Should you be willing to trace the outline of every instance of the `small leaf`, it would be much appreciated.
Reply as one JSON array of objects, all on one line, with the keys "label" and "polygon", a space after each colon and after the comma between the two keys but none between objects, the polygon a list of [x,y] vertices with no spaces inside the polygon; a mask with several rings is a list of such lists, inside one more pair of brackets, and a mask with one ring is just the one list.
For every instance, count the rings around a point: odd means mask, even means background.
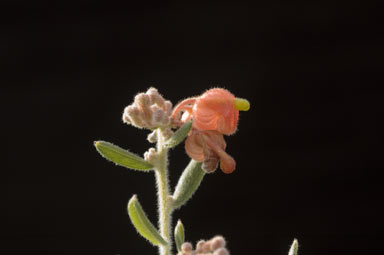
[{"label": "small leaf", "polygon": [[297,255],[298,253],[298,243],[297,239],[294,239],[294,240],[289,251],[288,255]]},{"label": "small leaf", "polygon": [[192,127],[192,120],[189,120],[182,126],[165,142],[164,146],[167,148],[172,148],[184,141],[184,140],[188,135],[188,134]]},{"label": "small leaf", "polygon": [[175,241],[178,252],[181,252],[181,247],[184,242],[185,238],[184,233],[184,227],[181,221],[182,220],[178,220],[178,222],[175,228],[174,237],[175,235]]},{"label": "small leaf", "polygon": [[149,220],[146,215],[137,199],[136,195],[133,195],[128,204],[128,213],[132,223],[136,229],[141,235],[152,243],[152,244],[157,246],[162,245],[167,245],[167,243],[163,238],[158,232],[157,230]]},{"label": "small leaf", "polygon": [[201,168],[202,163],[192,160],[190,162],[182,174],[176,186],[175,191],[173,195],[174,202],[173,204],[175,210],[185,204],[192,196],[199,186],[206,172]]},{"label": "small leaf", "polygon": [[108,142],[102,141],[96,141],[94,144],[98,152],[105,158],[113,162],[118,165],[131,169],[147,171],[153,169],[153,165],[149,163],[142,158],[130,152]]}]

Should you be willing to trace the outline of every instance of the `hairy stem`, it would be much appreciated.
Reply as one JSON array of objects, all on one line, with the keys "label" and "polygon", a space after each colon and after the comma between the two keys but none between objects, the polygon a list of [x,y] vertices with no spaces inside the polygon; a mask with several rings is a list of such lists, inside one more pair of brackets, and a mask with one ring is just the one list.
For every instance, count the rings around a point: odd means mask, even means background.
[{"label": "hairy stem", "polygon": [[160,129],[158,128],[157,133],[158,140],[157,145],[158,159],[157,163],[155,167],[155,171],[158,193],[159,224],[160,232],[162,236],[169,244],[165,246],[159,246],[160,255],[171,255],[172,240],[171,237],[171,222],[172,204],[172,200],[169,193],[168,168],[168,149],[164,147],[164,137]]}]

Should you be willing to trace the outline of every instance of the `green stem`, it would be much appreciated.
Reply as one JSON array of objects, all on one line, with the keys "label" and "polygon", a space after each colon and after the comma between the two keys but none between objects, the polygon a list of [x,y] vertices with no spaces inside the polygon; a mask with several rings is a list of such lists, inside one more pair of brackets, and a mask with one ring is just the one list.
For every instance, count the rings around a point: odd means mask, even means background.
[{"label": "green stem", "polygon": [[162,133],[159,128],[157,131],[157,136],[158,140],[157,144],[158,160],[155,165],[155,171],[158,193],[159,224],[160,232],[162,236],[169,244],[165,246],[159,246],[160,255],[171,255],[172,240],[171,237],[171,222],[172,204],[172,200],[169,193],[168,168],[168,149],[164,147],[164,138]]}]

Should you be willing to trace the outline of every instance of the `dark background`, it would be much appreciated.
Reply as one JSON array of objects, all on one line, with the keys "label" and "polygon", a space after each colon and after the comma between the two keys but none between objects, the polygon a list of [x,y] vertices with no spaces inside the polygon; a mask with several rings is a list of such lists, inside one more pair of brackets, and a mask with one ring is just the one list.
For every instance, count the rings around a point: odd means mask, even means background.
[{"label": "dark background", "polygon": [[[383,116],[382,100],[384,95],[378,87],[382,85],[383,41],[378,24],[379,7],[355,2],[297,2],[257,1],[253,4],[220,2],[208,3],[127,2],[123,4],[79,1],[71,2],[2,1],[0,12],[0,82],[2,161],[1,172],[1,198],[0,254],[156,254],[157,250],[136,234],[126,212],[126,203],[136,193],[152,221],[156,223],[155,184],[153,175],[131,171],[115,166],[98,155],[92,141],[100,139],[112,142],[142,155],[150,145],[145,139],[147,132],[122,124],[121,117],[124,107],[131,103],[135,94],[153,86],[174,103],[186,97],[198,95],[212,86],[224,87],[251,102],[251,111],[241,114],[238,133],[227,138],[229,153],[237,160],[237,170],[228,176],[219,171],[206,177],[192,200],[175,215],[174,220],[182,219],[186,229],[186,239],[194,242],[220,234],[226,236],[231,254],[287,254],[292,238],[299,238],[301,255],[345,254],[379,254],[383,246],[383,198],[382,157],[383,127],[379,123]],[[172,188],[189,160],[181,147],[172,151],[170,170]]]}]

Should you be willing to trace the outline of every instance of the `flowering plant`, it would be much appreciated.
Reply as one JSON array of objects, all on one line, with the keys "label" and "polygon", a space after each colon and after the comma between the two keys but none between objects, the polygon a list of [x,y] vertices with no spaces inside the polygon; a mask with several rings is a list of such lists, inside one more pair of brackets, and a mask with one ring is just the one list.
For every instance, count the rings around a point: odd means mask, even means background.
[{"label": "flowering plant", "polygon": [[[141,129],[146,129],[152,131],[148,136],[148,142],[156,143],[156,147],[151,148],[145,153],[143,158],[108,142],[102,141],[95,141],[95,147],[102,156],[118,165],[131,169],[147,172],[154,172],[156,178],[158,194],[159,231],[148,219],[136,195],[133,195],[128,204],[128,213],[132,223],[140,235],[147,239],[151,244],[158,246],[160,255],[172,255],[172,236],[171,225],[172,213],[186,203],[192,196],[198,188],[205,174],[214,172],[219,167],[226,174],[232,173],[236,167],[236,162],[230,155],[225,152],[226,146],[224,135],[230,135],[236,132],[238,121],[239,111],[249,111],[250,105],[246,99],[237,98],[227,90],[220,88],[215,88],[208,90],[199,96],[186,99],[182,101],[173,108],[170,101],[164,99],[155,88],[150,88],[147,92],[136,95],[133,103],[125,108],[123,115],[123,122]],[[224,238],[218,235],[207,241],[200,240],[194,248],[191,243],[184,241],[184,227],[180,219],[173,232],[178,255],[229,255]],[[172,195],[170,191],[168,176],[168,153],[170,149],[185,141],[185,150],[191,160],[182,174]],[[295,255],[297,251],[297,241],[294,242],[288,255]]]}]

